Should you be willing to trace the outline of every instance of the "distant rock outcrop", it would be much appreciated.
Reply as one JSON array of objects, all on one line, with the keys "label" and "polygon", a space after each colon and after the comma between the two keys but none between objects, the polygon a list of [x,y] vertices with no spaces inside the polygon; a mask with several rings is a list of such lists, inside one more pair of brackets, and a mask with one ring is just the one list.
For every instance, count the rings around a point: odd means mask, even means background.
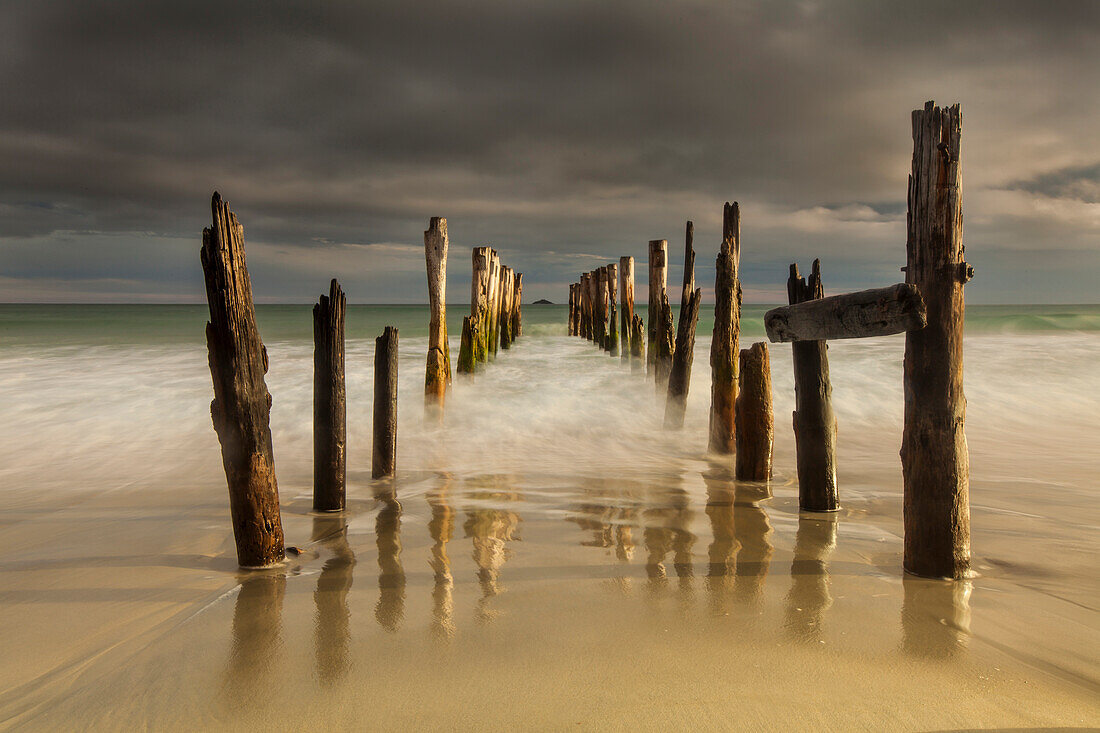
[{"label": "distant rock outcrop", "polygon": [[550,301],[545,299],[542,299],[535,301],[531,304],[536,305],[550,305],[554,304]]}]

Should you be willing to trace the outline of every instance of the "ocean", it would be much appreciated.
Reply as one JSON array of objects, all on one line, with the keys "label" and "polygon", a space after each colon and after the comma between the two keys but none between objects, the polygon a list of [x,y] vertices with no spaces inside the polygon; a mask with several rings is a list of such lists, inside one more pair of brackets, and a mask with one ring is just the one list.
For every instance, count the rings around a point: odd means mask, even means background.
[{"label": "ocean", "polygon": [[[309,305],[258,305],[257,322],[270,356],[271,427],[287,542],[304,550],[282,570],[249,575],[236,571],[219,445],[210,422],[204,305],[0,305],[0,543],[8,560],[0,570],[0,644],[10,660],[0,672],[0,720],[33,728],[65,726],[75,720],[119,730],[146,720],[155,728],[353,726],[367,713],[394,727],[559,727],[564,713],[586,728],[653,727],[673,710],[677,728],[766,724],[909,728],[1095,724],[1100,713],[1097,472],[1100,456],[1100,305],[968,306],[964,355],[975,578],[956,584],[905,578],[901,571],[902,336],[830,342],[828,351],[838,429],[838,480],[843,510],[831,519],[798,513],[791,420],[793,385],[789,345],[769,344],[775,407],[775,477],[768,485],[730,482],[726,465],[706,455],[712,308],[701,309],[684,429],[663,430],[664,401],[651,382],[567,331],[564,305],[524,305],[522,338],[472,379],[456,377],[441,425],[424,419],[423,389],[428,319],[427,306],[347,306],[348,512],[337,518],[312,514],[312,317]],[[397,505],[376,501],[370,470],[373,341],[387,324],[400,332]],[[763,306],[748,305],[742,313],[741,348],[763,340]],[[447,309],[453,367],[467,305]]]}]

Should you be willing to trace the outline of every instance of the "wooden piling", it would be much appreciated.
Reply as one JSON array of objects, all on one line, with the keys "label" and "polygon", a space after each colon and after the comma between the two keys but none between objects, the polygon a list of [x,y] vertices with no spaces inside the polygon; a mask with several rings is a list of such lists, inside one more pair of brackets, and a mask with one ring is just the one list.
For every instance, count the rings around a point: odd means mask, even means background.
[{"label": "wooden piling", "polygon": [[472,249],[471,314],[474,321],[473,333],[477,336],[477,340],[473,343],[473,356],[476,363],[483,363],[487,361],[488,332],[490,317],[489,299],[490,281],[491,247],[477,247]]},{"label": "wooden piling", "polygon": [[904,365],[905,415],[901,453],[904,484],[904,569],[919,576],[963,578],[970,569],[969,460],[964,428],[966,402],[963,390],[963,363],[964,285],[974,274],[963,258],[960,148],[961,114],[958,104],[943,109],[930,102],[912,114],[914,149],[908,188],[907,251],[906,281],[917,286],[927,306],[927,327],[907,332]]},{"label": "wooden piling", "polygon": [[606,266],[608,289],[608,321],[609,327],[608,336],[604,349],[609,352],[611,356],[619,356],[618,310],[617,297],[618,275],[618,265],[613,263]]},{"label": "wooden piling", "polygon": [[608,328],[610,312],[609,308],[610,296],[610,289],[609,272],[607,266],[601,266],[598,270],[598,291],[597,295],[598,323],[598,345],[603,350],[608,350],[609,332]]},{"label": "wooden piling", "polygon": [[513,270],[507,266],[502,266],[500,280],[500,289],[499,340],[501,349],[510,349],[512,342],[511,329],[512,325],[511,310],[511,303],[513,295]]},{"label": "wooden piling", "polygon": [[376,340],[374,384],[372,475],[374,479],[393,476],[396,468],[398,380],[398,329],[388,325]]},{"label": "wooden piling", "polygon": [[726,202],[723,213],[723,239],[716,261],[715,304],[710,360],[712,375],[712,388],[709,430],[709,452],[727,455],[734,453],[736,441],[736,419],[735,410],[738,387],[738,348],[741,301],[741,289],[738,276],[740,248],[740,218],[738,202]]},{"label": "wooden piling", "polygon": [[662,297],[666,295],[668,258],[667,250],[668,246],[667,240],[651,240],[649,244],[648,265],[648,298],[647,365],[651,374],[656,375],[657,371],[655,363],[660,350],[655,346],[660,334],[659,329],[662,322]]},{"label": "wooden piling", "polygon": [[645,369],[645,329],[644,324],[640,316],[635,314],[633,317],[630,328],[631,332],[631,352],[630,356],[632,373],[644,373]]},{"label": "wooden piling", "polygon": [[575,285],[571,284],[569,285],[567,328],[569,337],[576,335],[575,324]]},{"label": "wooden piling", "polygon": [[629,256],[622,256],[619,262],[619,276],[621,343],[621,357],[623,361],[628,361],[632,352],[632,330],[634,315],[634,258]]},{"label": "wooden piling", "polygon": [[653,346],[657,352],[653,359],[656,390],[658,395],[665,396],[667,392],[668,380],[671,369],[675,346],[674,341],[672,312],[668,300],[667,293],[662,293],[658,310],[657,339]]},{"label": "wooden piling", "polygon": [[457,369],[457,373],[473,375],[476,370],[478,362],[476,356],[479,340],[477,321],[474,316],[464,316]]},{"label": "wooden piling", "polygon": [[345,325],[346,298],[336,279],[331,279],[329,296],[322,295],[313,310],[315,350],[314,357],[314,400],[313,421],[314,443],[314,484],[313,507],[315,511],[342,511],[345,507],[346,460]]},{"label": "wooden piling", "polygon": [[689,296],[685,307],[680,314],[674,351],[668,381],[668,391],[664,423],[666,428],[679,429],[683,427],[687,397],[689,390],[695,340],[695,334],[701,300],[701,289],[696,289]]},{"label": "wooden piling", "polygon": [[521,307],[523,280],[523,273],[515,273],[513,287],[512,310],[512,337],[513,341],[522,336],[522,320]]},{"label": "wooden piling", "polygon": [[427,405],[443,406],[446,394],[451,384],[451,372],[446,324],[446,278],[447,256],[449,244],[446,218],[432,217],[428,229],[424,233],[424,239],[430,312],[429,339],[425,378],[425,400]]},{"label": "wooden piling", "polygon": [[223,464],[227,479],[238,562],[242,567],[262,567],[281,562],[284,557],[284,543],[269,424],[271,400],[264,377],[268,367],[268,357],[256,326],[252,292],[245,258],[243,228],[217,192],[212,197],[212,227],[204,229],[201,253],[210,317],[206,330],[209,363],[215,399],[211,402],[211,417],[221,445]]},{"label": "wooden piling", "polygon": [[488,302],[489,310],[489,323],[487,331],[487,346],[486,351],[487,357],[495,360],[498,351],[499,341],[499,321],[501,286],[500,280],[501,270],[501,261],[496,250],[492,249],[490,255],[489,290]]},{"label": "wooden piling", "polygon": [[[792,344],[796,398],[793,416],[800,506],[803,511],[835,512],[839,507],[836,471],[836,420],[832,409],[827,346],[826,341],[799,341]],[[823,294],[819,260],[815,259],[808,282],[800,276],[797,264],[791,264],[788,285],[789,304],[794,304],[822,298]]]},{"label": "wooden piling", "polygon": [[749,349],[741,350],[739,356],[739,387],[736,405],[736,479],[746,481],[765,481],[771,479],[774,436],[774,424],[770,367],[767,344],[763,342],[757,342]]},{"label": "wooden piling", "polygon": [[591,280],[592,276],[590,272],[582,274],[580,286],[582,335],[586,340],[591,341],[593,337],[592,316]]},{"label": "wooden piling", "polygon": [[694,264],[695,260],[695,252],[693,248],[693,221],[686,221],[685,240],[685,250],[684,269],[681,298],[681,314],[685,311],[692,294],[695,290]]}]

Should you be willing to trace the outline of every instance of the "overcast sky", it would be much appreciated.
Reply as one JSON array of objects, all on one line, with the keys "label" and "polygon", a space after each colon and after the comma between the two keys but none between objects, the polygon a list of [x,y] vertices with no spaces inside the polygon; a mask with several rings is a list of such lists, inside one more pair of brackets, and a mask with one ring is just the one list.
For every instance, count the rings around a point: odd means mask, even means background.
[{"label": "overcast sky", "polygon": [[684,220],[695,220],[698,282],[711,286],[723,202],[736,199],[742,206],[742,279],[747,302],[784,301],[787,265],[821,257],[827,292],[885,285],[903,279],[906,181],[912,159],[911,111],[930,99],[963,105],[964,243],[977,275],[966,291],[970,302],[1100,302],[1100,2],[864,2],[700,2],[471,0],[466,2],[65,2],[4,0],[0,19],[0,301],[203,301],[199,246],[215,188],[230,202],[245,228],[249,266],[257,301],[311,302],[338,276],[352,302],[427,302],[422,233],[432,215],[449,218],[449,301],[467,301],[471,247],[490,243],[525,276],[525,299],[564,300],[576,274],[628,254],[638,259],[638,281],[644,286],[647,240],[669,238],[674,283],[681,277]]}]

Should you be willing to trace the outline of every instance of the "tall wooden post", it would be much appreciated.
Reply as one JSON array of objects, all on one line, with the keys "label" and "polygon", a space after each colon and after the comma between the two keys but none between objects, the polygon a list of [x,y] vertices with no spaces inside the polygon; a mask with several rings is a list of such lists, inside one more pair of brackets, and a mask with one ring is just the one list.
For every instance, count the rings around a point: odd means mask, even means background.
[{"label": "tall wooden post", "polygon": [[472,249],[471,314],[474,320],[472,332],[478,337],[473,346],[473,354],[475,362],[482,363],[487,362],[488,334],[490,319],[490,310],[489,303],[491,251],[490,247],[478,247]]},{"label": "tall wooden post", "polygon": [[597,269],[589,273],[588,284],[588,303],[590,340],[599,345],[599,327],[600,323],[599,300],[599,273]]},{"label": "tall wooden post", "polygon": [[587,340],[592,341],[593,335],[591,305],[591,273],[582,273],[580,287],[582,336]]},{"label": "tall wooden post", "polygon": [[212,227],[204,229],[201,253],[210,317],[206,330],[209,363],[214,393],[211,409],[212,422],[219,438],[230,497],[231,513],[239,565],[246,567],[263,567],[283,561],[284,543],[269,424],[271,399],[264,377],[268,367],[267,353],[256,326],[251,286],[245,259],[243,228],[216,191],[212,198]]},{"label": "tall wooden post", "polygon": [[[839,507],[836,471],[836,420],[832,408],[827,346],[826,341],[799,341],[792,343],[796,400],[793,422],[796,442],[796,459],[799,488],[800,508],[805,511],[836,511]],[[793,304],[823,298],[823,290],[819,260],[815,259],[808,282],[800,277],[797,265],[791,264],[788,285],[789,304]]]},{"label": "tall wooden post", "polygon": [[574,299],[575,293],[574,285],[570,283],[569,288],[568,303],[567,326],[568,336],[575,336],[574,325],[574,307],[575,303]]},{"label": "tall wooden post", "polygon": [[598,276],[597,309],[598,314],[597,337],[598,346],[603,350],[607,350],[608,339],[609,299],[610,290],[609,283],[609,272],[605,265],[597,269]]},{"label": "tall wooden post", "polygon": [[685,250],[684,269],[681,299],[681,321],[683,311],[686,310],[687,306],[692,294],[695,290],[694,264],[695,258],[695,253],[693,247],[693,221],[687,221],[685,235]]},{"label": "tall wooden post", "polygon": [[388,325],[376,340],[374,387],[372,475],[375,479],[394,476],[396,466],[398,379],[398,329]]},{"label": "tall wooden post", "polygon": [[457,368],[457,373],[473,375],[477,368],[478,361],[476,355],[480,338],[477,321],[473,315],[464,317],[460,346],[459,358]]},{"label": "tall wooden post", "polygon": [[628,361],[632,352],[631,340],[634,315],[634,258],[629,256],[622,256],[619,262],[620,321],[621,329],[621,357],[623,361]]},{"label": "tall wooden post", "polygon": [[712,375],[712,392],[709,431],[709,452],[726,455],[734,453],[736,428],[735,409],[738,386],[738,350],[741,292],[738,274],[740,247],[739,237],[740,216],[738,203],[726,202],[723,213],[723,240],[716,261],[715,304],[710,360]]},{"label": "tall wooden post", "polygon": [[675,348],[672,311],[668,300],[667,293],[662,293],[658,311],[659,315],[657,333],[657,339],[654,346],[657,352],[653,359],[656,389],[658,395],[666,395],[668,383]]},{"label": "tall wooden post", "polygon": [[425,378],[425,400],[427,405],[443,406],[447,390],[451,383],[451,373],[446,325],[446,273],[448,245],[447,222],[445,218],[431,217],[429,229],[424,232],[424,239],[430,312],[429,339]]},{"label": "tall wooden post", "polygon": [[523,282],[523,273],[516,273],[514,279],[514,286],[512,316],[513,321],[512,328],[512,338],[514,340],[522,336],[522,321],[521,306]]},{"label": "tall wooden post", "polygon": [[675,346],[668,381],[668,391],[665,415],[665,428],[678,429],[683,427],[687,396],[689,391],[695,339],[695,334],[701,300],[701,289],[696,289],[689,296],[687,304],[680,314]]},{"label": "tall wooden post", "polygon": [[740,350],[739,359],[739,388],[736,406],[737,442],[735,475],[738,480],[755,481],[765,481],[771,479],[774,438],[774,423],[770,366],[767,343],[757,342],[749,349]]},{"label": "tall wooden post", "polygon": [[314,489],[313,508],[317,511],[339,511],[345,509],[346,460],[345,326],[346,299],[336,279],[331,279],[329,296],[322,295],[313,310],[315,348],[314,361],[315,371],[313,424],[314,432]]},{"label": "tall wooden post", "polygon": [[500,276],[500,287],[499,340],[501,349],[510,349],[512,341],[511,328],[512,324],[511,311],[511,303],[513,295],[513,270],[509,267],[503,265]]},{"label": "tall wooden post", "polygon": [[606,266],[608,289],[608,318],[609,330],[605,350],[609,352],[611,356],[619,356],[619,342],[617,304],[618,266],[613,263]]},{"label": "tall wooden post", "polygon": [[941,108],[930,102],[912,114],[914,150],[908,189],[908,214],[906,282],[918,286],[927,308],[927,327],[907,332],[904,365],[905,417],[901,452],[904,482],[904,568],[909,572],[920,576],[962,578],[970,569],[969,460],[964,428],[966,400],[963,391],[963,361],[964,285],[973,275],[973,270],[963,259],[960,149],[961,117],[959,105]]},{"label": "tall wooden post", "polygon": [[501,270],[501,262],[497,252],[494,248],[490,253],[489,292],[488,296],[489,316],[489,324],[487,332],[488,341],[487,346],[487,357],[495,359],[499,344],[499,319],[501,288],[500,280]]},{"label": "tall wooden post", "polygon": [[648,265],[648,314],[647,363],[650,373],[655,375],[657,371],[654,365],[659,351],[655,346],[660,333],[659,329],[662,322],[661,304],[667,288],[668,246],[667,240],[651,240],[649,244]]},{"label": "tall wooden post", "polygon": [[631,325],[631,373],[644,373],[645,369],[645,328],[642,320],[640,316],[635,313]]}]

